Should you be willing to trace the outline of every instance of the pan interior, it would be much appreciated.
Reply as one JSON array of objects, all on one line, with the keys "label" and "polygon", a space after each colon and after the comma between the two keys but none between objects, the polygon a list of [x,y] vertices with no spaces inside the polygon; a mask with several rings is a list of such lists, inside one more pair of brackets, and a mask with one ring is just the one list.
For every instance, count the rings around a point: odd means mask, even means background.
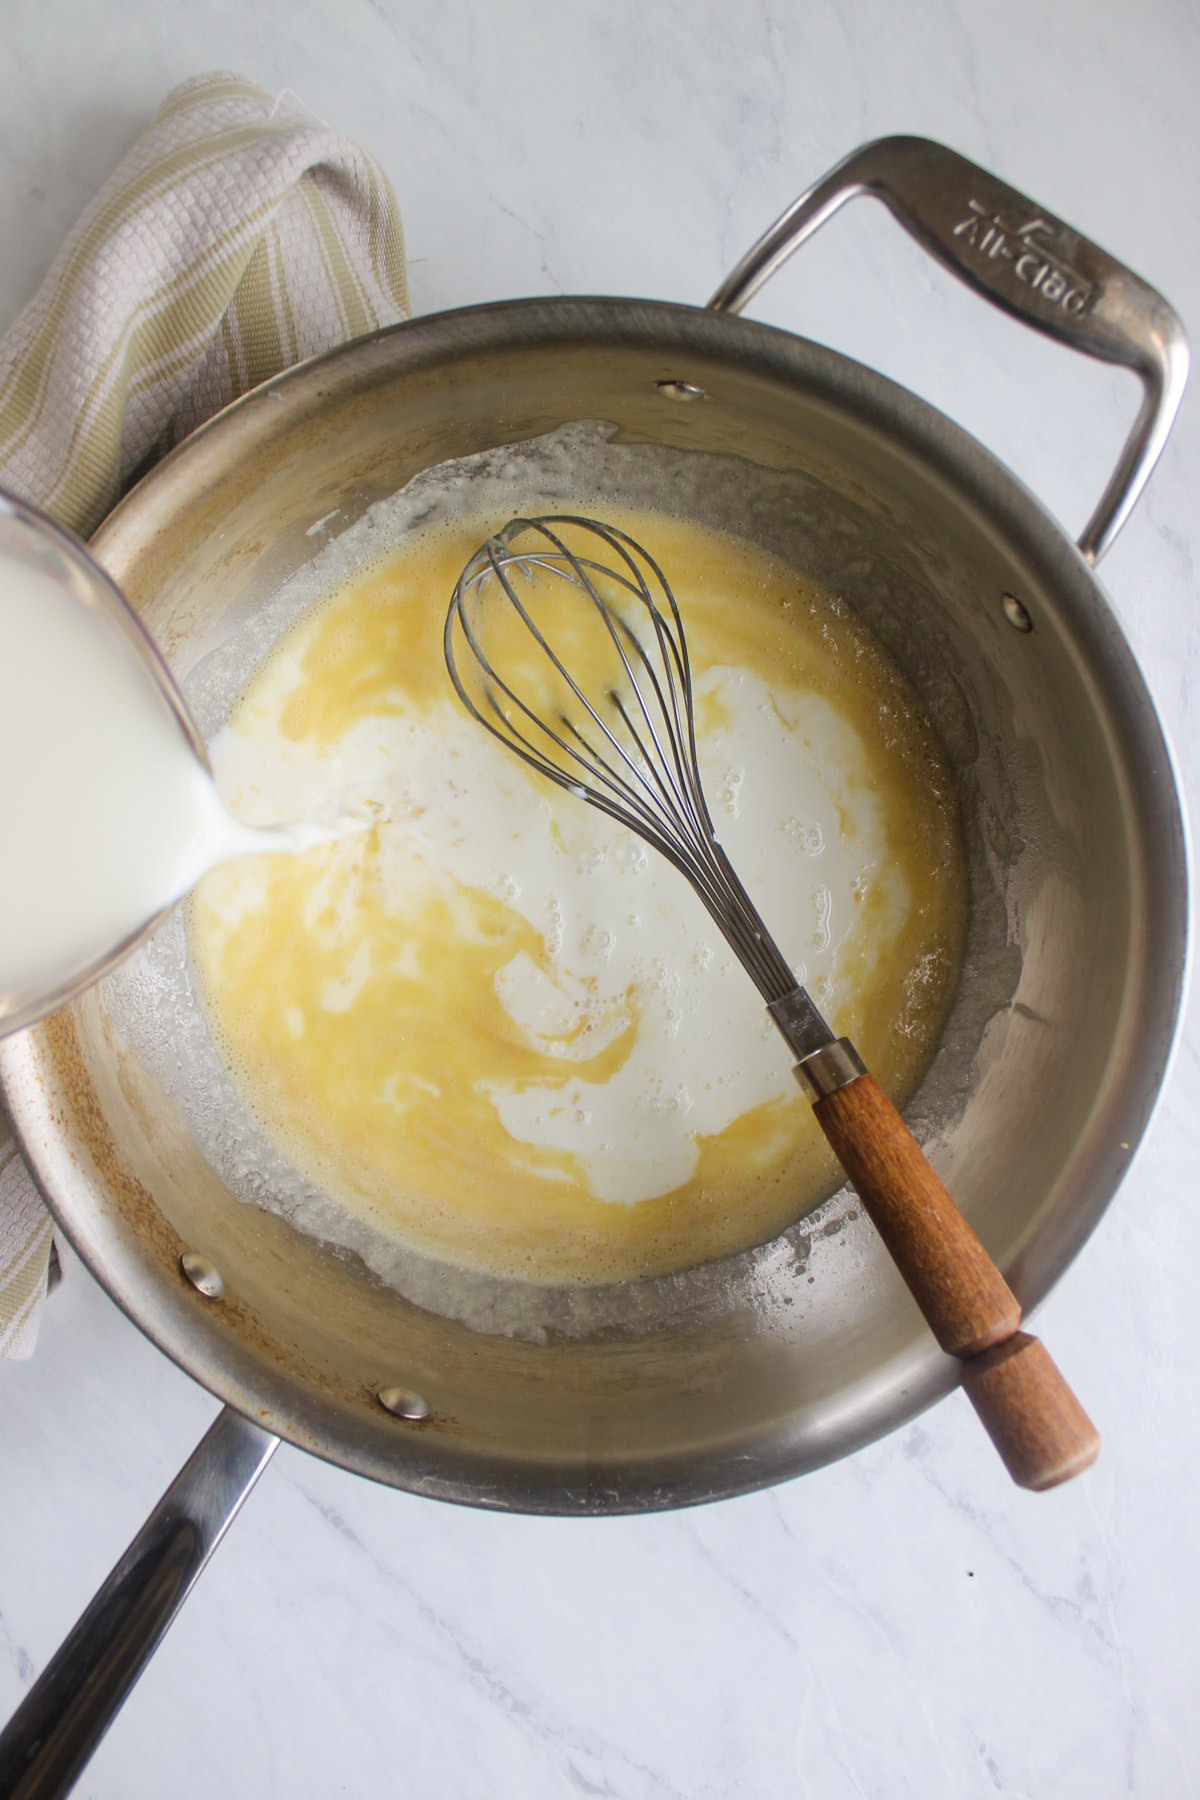
[{"label": "pan interior", "polygon": [[[1182,945],[1182,856],[1174,791],[1147,788],[1145,745],[1159,741],[1144,688],[1093,582],[1031,501],[966,438],[864,371],[760,328],[623,302],[487,310],[448,347],[432,323],[387,334],[273,384],[199,434],[136,490],[100,534],[100,553],[156,636],[207,733],[280,633],[348,566],[447,507],[478,508],[481,486],[522,506],[586,493],[706,521],[765,548],[846,601],[913,684],[953,766],[971,883],[964,976],[939,1050],[907,1114],[952,1192],[1023,1298],[1036,1301],[1087,1233],[1142,1129],[1171,1036],[1178,989],[1155,979],[1146,954],[1153,834],[1164,843],[1158,938]],[[814,1467],[899,1423],[955,1379],[849,1193],[842,1189],[775,1243],[679,1275],[599,1289],[532,1289],[406,1255],[382,1277],[344,1231],[321,1238],[253,1202],[291,1178],[229,1093],[189,986],[178,917],[105,983],[3,1054],[8,1093],[38,1173],[81,1252],[146,1331],[219,1394],[308,1448],[394,1484],[480,1504],[584,1512],[669,1505],[736,1491]],[[374,1395],[386,1385],[412,1386],[431,1400],[431,1419],[415,1431],[386,1416]],[[223,1270],[227,1299],[213,1308],[177,1272],[184,1249],[200,1249]],[[685,408],[663,396],[665,376],[692,381],[708,398]],[[288,1204],[320,1232],[320,1195],[295,1190]],[[1001,605],[1010,591],[1029,609],[1034,631],[1014,631]],[[1160,1049],[1149,1072],[1136,1054],[1149,1029]]]},{"label": "pan interior", "polygon": [[[370,1271],[411,1302],[478,1330],[545,1342],[551,1333],[581,1338],[612,1330],[638,1331],[721,1307],[731,1280],[762,1261],[753,1252],[654,1278],[587,1286],[508,1279],[446,1262],[399,1243],[335,1201],[285,1159],[251,1111],[210,1033],[211,1015],[197,994],[187,951],[186,909],[180,909],[140,953],[105,982],[102,1003],[122,1043],[157,1083],[206,1160],[235,1198],[279,1213],[299,1229],[358,1256]],[[500,454],[488,452],[426,471],[341,533],[328,521],[330,536],[318,553],[257,608],[239,613],[221,644],[196,662],[183,688],[202,735],[211,740],[238,698],[249,675],[293,625],[387,545],[401,545],[415,531],[477,517],[480,505],[497,518],[579,504],[583,493],[594,511],[639,504],[702,518],[697,482],[730,494],[744,466],[722,458],[723,468],[706,467],[710,460],[648,445],[618,445],[613,426],[585,421]],[[964,995],[963,1035],[977,1044],[987,1021],[1008,999],[1013,983],[1012,956],[976,935]],[[922,1094],[931,1129],[939,1135],[951,1129],[962,1108],[962,1088],[942,1074]],[[853,1213],[851,1229],[862,1230],[848,1194],[807,1214],[790,1241]],[[990,879],[976,840],[972,887],[981,891]]]}]

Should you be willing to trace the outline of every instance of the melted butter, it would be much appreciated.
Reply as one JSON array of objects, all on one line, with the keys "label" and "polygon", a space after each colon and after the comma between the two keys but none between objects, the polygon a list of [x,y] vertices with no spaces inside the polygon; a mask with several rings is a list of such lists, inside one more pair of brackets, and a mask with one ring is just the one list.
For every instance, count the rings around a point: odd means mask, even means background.
[{"label": "melted butter", "polygon": [[[219,1043],[259,1122],[299,1170],[383,1234],[474,1269],[556,1283],[611,1281],[683,1267],[769,1239],[806,1212],[837,1179],[836,1169],[755,990],[681,876],[630,833],[529,772],[464,714],[445,675],[440,638],[450,591],[466,560],[498,519],[426,533],[331,597],[287,636],[255,677],[211,748],[220,793],[247,820],[369,812],[374,829],[292,859],[249,858],[206,876],[190,906],[191,953]],[[951,783],[941,749],[894,664],[838,604],[764,553],[691,523],[605,510],[665,568],[682,610],[696,678],[699,756],[719,835],[786,956],[898,1101],[914,1087],[938,1038],[957,976],[964,926],[964,882]]]}]

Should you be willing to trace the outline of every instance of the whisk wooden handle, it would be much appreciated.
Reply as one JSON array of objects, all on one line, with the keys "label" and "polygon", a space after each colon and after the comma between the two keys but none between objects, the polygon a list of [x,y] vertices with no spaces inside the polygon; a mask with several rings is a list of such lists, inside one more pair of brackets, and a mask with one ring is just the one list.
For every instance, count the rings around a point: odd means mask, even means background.
[{"label": "whisk wooden handle", "polygon": [[1058,1484],[1090,1465],[1098,1452],[1099,1436],[1039,1340],[1019,1331],[1021,1306],[874,1076],[863,1074],[814,1102],[813,1112],[943,1350],[964,1360],[964,1386],[1015,1482],[1037,1490]]},{"label": "whisk wooden handle", "polygon": [[1022,1308],[874,1076],[868,1072],[814,1103],[816,1117],[943,1350],[962,1359],[973,1356],[1010,1337],[1018,1329]]},{"label": "whisk wooden handle", "polygon": [[1100,1443],[1099,1434],[1040,1340],[1019,1330],[1002,1343],[965,1362],[963,1380],[965,1390],[1015,1483],[1038,1492],[1056,1486],[1079,1474],[1096,1460]]}]

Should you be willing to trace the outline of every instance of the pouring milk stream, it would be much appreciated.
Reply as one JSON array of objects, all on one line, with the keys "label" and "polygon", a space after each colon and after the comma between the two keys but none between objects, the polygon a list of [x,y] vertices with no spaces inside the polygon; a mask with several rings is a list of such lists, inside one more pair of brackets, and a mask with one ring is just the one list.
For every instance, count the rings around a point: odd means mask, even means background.
[{"label": "pouring milk stream", "polygon": [[209,868],[240,854],[299,851],[361,826],[359,820],[253,828],[238,821],[221,803],[210,772],[191,741],[168,675],[115,589],[68,536],[32,510],[0,498],[0,1033],[27,1024],[97,976],[158,915],[182,897]]}]

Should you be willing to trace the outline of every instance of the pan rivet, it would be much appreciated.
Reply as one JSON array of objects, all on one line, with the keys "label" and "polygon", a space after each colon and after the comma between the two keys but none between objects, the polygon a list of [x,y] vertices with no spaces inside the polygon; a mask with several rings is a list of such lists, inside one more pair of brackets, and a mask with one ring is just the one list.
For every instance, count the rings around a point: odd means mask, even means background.
[{"label": "pan rivet", "polygon": [[180,1268],[196,1290],[207,1298],[220,1299],[224,1293],[224,1283],[220,1272],[213,1263],[198,1253],[189,1251],[180,1256]]},{"label": "pan rivet", "polygon": [[1021,601],[1008,592],[1002,596],[1002,608],[1009,623],[1016,629],[1026,634],[1033,630],[1033,623],[1029,613]]},{"label": "pan rivet", "polygon": [[708,397],[705,391],[700,387],[691,383],[679,380],[662,380],[657,383],[658,391],[666,397],[679,402],[687,403]]},{"label": "pan rivet", "polygon": [[379,1390],[377,1396],[379,1403],[393,1415],[412,1422],[418,1422],[427,1418],[431,1410],[428,1402],[421,1394],[400,1385]]}]

